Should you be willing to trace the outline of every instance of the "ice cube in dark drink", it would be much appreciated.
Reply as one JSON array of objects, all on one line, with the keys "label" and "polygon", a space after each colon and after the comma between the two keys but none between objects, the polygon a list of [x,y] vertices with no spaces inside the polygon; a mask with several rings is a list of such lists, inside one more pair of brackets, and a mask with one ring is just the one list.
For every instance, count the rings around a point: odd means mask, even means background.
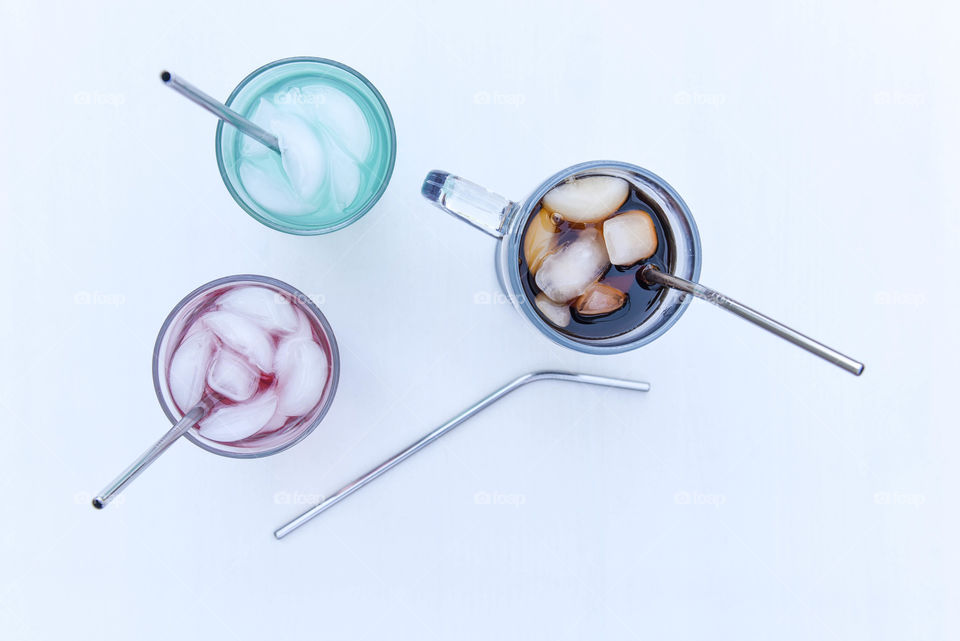
[{"label": "ice cube in dark drink", "polygon": [[663,293],[660,288],[646,286],[638,277],[639,270],[648,264],[668,272],[670,249],[657,208],[633,185],[619,177],[592,175],[567,180],[551,189],[536,206],[525,229],[519,260],[521,280],[525,294],[540,316],[556,330],[580,339],[607,339],[631,331],[644,322],[657,306]]}]

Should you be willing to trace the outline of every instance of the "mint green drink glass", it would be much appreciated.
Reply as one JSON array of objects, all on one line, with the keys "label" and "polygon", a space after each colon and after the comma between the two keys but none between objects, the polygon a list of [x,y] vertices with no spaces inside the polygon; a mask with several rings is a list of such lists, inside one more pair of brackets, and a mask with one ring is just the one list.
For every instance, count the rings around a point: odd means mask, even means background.
[{"label": "mint green drink glass", "polygon": [[[292,190],[276,153],[260,147],[233,127],[219,122],[216,133],[216,158],[221,175],[229,192],[242,209],[264,225],[282,232],[299,235],[319,235],[341,229],[363,216],[381,197],[392,175],[396,153],[396,135],[391,113],[379,91],[360,73],[336,61],[311,57],[296,57],[271,62],[248,75],[230,94],[225,104],[251,120],[263,101],[279,104],[280,108],[318,108],[323,116],[316,125],[319,136],[325,140],[342,125],[337,119],[353,120],[348,124],[356,130],[358,112],[348,104],[344,105],[344,95],[362,112],[369,136],[369,147],[364,157],[348,156],[349,150],[341,145],[336,146],[337,157],[324,158],[324,171],[333,174],[344,169],[337,159],[350,158],[360,170],[348,177],[350,194],[355,189],[355,197],[334,198],[333,186],[313,200],[295,213],[274,205],[269,198],[256,198],[248,163],[251,150],[261,155],[257,161],[265,168],[256,167],[258,183],[276,181],[278,189]],[[323,105],[329,94],[337,104]],[[305,105],[290,105],[291,101],[301,102]],[[300,88],[309,89],[301,95]]]}]

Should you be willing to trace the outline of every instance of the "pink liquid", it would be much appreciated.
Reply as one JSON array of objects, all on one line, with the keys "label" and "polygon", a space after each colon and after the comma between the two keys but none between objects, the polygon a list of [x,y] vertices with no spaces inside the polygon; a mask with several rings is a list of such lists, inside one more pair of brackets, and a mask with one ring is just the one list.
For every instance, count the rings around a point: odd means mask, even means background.
[{"label": "pink liquid", "polygon": [[171,339],[166,350],[164,373],[172,403],[182,415],[201,400],[211,408],[195,428],[200,437],[237,448],[265,449],[290,438],[310,426],[326,401],[333,376],[331,344],[326,332],[312,311],[288,292],[263,283],[234,283],[203,292],[185,306],[168,329]]}]

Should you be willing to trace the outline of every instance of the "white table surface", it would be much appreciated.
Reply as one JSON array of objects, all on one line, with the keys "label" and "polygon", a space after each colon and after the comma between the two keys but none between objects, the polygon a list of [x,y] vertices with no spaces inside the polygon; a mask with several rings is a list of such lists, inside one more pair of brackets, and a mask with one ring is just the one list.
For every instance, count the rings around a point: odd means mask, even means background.
[{"label": "white table surface", "polygon": [[[957,637],[958,566],[956,370],[959,260],[957,10],[942,3],[639,4],[635,3],[338,3],[166,2],[155,6],[2,0],[0,37],[4,68],[1,190],[2,328],[3,522],[0,531],[0,639],[77,639],[948,639]],[[860,380],[699,301],[664,338],[631,354],[593,358],[556,347],[533,331],[507,303],[474,303],[497,291],[492,240],[430,207],[419,195],[420,181],[434,167],[460,173],[516,200],[564,166],[599,157],[631,161],[664,176],[685,197],[698,222],[704,246],[703,281],[867,363]],[[151,387],[150,358],[156,331],[172,305],[201,282],[242,271],[276,276],[319,298],[343,350],[341,386],[328,418],[307,441],[281,455],[253,462],[215,457],[186,442],[178,443],[110,508],[96,513],[88,499],[167,428]],[[360,70],[383,92],[396,120],[399,148],[393,180],[378,206],[353,226],[325,237],[299,238],[268,230],[240,211],[222,185],[213,155],[214,120],[157,81],[167,67],[221,99],[255,66],[295,54],[340,60]],[[651,380],[648,396],[546,383],[518,392],[283,542],[273,540],[273,528],[508,379],[544,366]]]}]

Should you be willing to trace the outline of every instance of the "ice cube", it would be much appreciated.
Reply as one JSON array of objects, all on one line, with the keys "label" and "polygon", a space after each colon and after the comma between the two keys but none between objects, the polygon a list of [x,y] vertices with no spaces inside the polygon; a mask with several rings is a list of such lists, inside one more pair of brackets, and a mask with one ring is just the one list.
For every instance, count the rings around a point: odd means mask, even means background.
[{"label": "ice cube", "polygon": [[535,277],[536,284],[550,299],[557,303],[565,303],[579,296],[591,283],[599,278],[609,267],[609,262],[601,235],[597,229],[591,227],[582,231],[574,241],[546,257]]},{"label": "ice cube", "polygon": [[200,321],[221,340],[224,346],[247,358],[252,365],[263,372],[269,373],[273,371],[273,363],[275,347],[270,335],[259,325],[246,317],[227,311],[211,311],[201,317]]},{"label": "ice cube", "polygon": [[601,315],[610,313],[622,307],[626,302],[627,294],[622,291],[604,283],[594,282],[578,297],[575,303],[575,308],[578,314],[585,316]]},{"label": "ice cube", "polygon": [[[264,129],[270,130],[271,122],[280,117],[280,113],[277,107],[271,102],[261,97],[251,113],[247,118]],[[274,151],[262,143],[249,136],[241,135],[240,152],[242,157],[268,156],[275,153]]]},{"label": "ice cube", "polygon": [[[277,136],[281,154],[281,163],[295,194],[305,201],[315,201],[324,182],[326,164],[324,147],[315,128],[298,116],[300,95],[297,89],[292,89],[287,92],[279,94],[274,98],[277,104],[261,98],[250,119],[255,123]],[[241,145],[241,154],[250,159],[275,153],[267,149],[268,154],[263,154],[264,146],[245,135]]]},{"label": "ice cube", "polygon": [[228,443],[239,441],[252,435],[261,430],[272,418],[277,408],[278,399],[275,389],[270,389],[245,402],[233,405],[222,405],[216,409],[209,415],[199,422],[198,426],[200,435],[211,440]]},{"label": "ice cube", "polygon": [[571,314],[569,305],[555,303],[544,294],[540,293],[535,298],[535,303],[537,307],[548,321],[554,325],[560,327],[566,327],[571,322]]},{"label": "ice cube", "polygon": [[[299,198],[288,181],[283,176],[281,170],[277,169],[276,174],[272,175],[259,165],[249,160],[241,160],[238,170],[238,174],[243,187],[253,200],[266,210],[287,216],[294,216],[308,214],[316,210],[316,206],[305,202]],[[265,161],[273,162],[272,158]]]},{"label": "ice cube", "polygon": [[544,258],[556,247],[558,236],[558,231],[550,212],[545,209],[541,209],[536,216],[532,218],[527,228],[524,238],[524,255],[530,272],[536,274]]},{"label": "ice cube", "polygon": [[360,190],[361,172],[356,160],[333,143],[328,148],[330,153],[332,189],[334,200],[341,210],[345,210],[352,204]]},{"label": "ice cube", "polygon": [[287,111],[297,112],[302,114],[302,106],[304,102],[304,98],[301,91],[298,87],[294,87],[285,91],[277,93],[273,98],[273,103]]},{"label": "ice cube", "polygon": [[352,98],[336,88],[324,85],[310,85],[301,88],[300,94],[304,109],[308,113],[307,120],[312,123],[314,119],[331,133],[336,143],[355,158],[359,163],[367,159],[371,145],[370,126],[362,110]]},{"label": "ice cube", "polygon": [[216,356],[207,374],[207,384],[216,392],[234,401],[244,401],[250,398],[257,390],[260,380],[260,374],[243,358],[228,349],[222,349]]},{"label": "ice cube", "polygon": [[320,400],[326,386],[327,372],[327,358],[322,348],[311,340],[301,339],[285,339],[280,344],[276,352],[275,369],[278,385],[279,400],[278,411],[286,416],[301,416],[313,409]]},{"label": "ice cube", "polygon": [[210,331],[203,329],[190,333],[177,348],[171,360],[168,371],[169,389],[173,399],[182,412],[186,413],[196,405],[202,397],[207,370],[218,346],[217,340]]},{"label": "ice cube", "polygon": [[294,113],[280,112],[278,117],[270,121],[269,130],[277,136],[281,154],[281,161],[285,172],[295,193],[306,201],[315,201],[326,178],[326,158],[327,152],[315,129]]},{"label": "ice cube", "polygon": [[255,321],[265,329],[270,332],[292,333],[298,329],[300,322],[295,309],[285,295],[262,286],[253,285],[233,288],[221,295],[217,301],[220,309],[247,317]]},{"label": "ice cube", "polygon": [[559,214],[567,221],[577,223],[593,223],[601,221],[614,212],[627,200],[630,185],[624,179],[608,176],[587,176],[566,181],[550,190],[542,199],[542,204],[551,211]]},{"label": "ice cube", "polygon": [[291,418],[276,410],[273,416],[259,431],[263,433],[267,433],[276,431],[282,428]]},{"label": "ice cube", "polygon": [[298,308],[295,311],[297,315],[298,323],[297,329],[290,335],[290,339],[298,338],[314,340],[313,329],[313,325],[302,310]]},{"label": "ice cube", "polygon": [[611,262],[616,265],[624,266],[631,265],[653,255],[657,250],[658,242],[656,229],[650,213],[638,210],[631,210],[617,215],[604,221],[602,228],[605,245]]}]

